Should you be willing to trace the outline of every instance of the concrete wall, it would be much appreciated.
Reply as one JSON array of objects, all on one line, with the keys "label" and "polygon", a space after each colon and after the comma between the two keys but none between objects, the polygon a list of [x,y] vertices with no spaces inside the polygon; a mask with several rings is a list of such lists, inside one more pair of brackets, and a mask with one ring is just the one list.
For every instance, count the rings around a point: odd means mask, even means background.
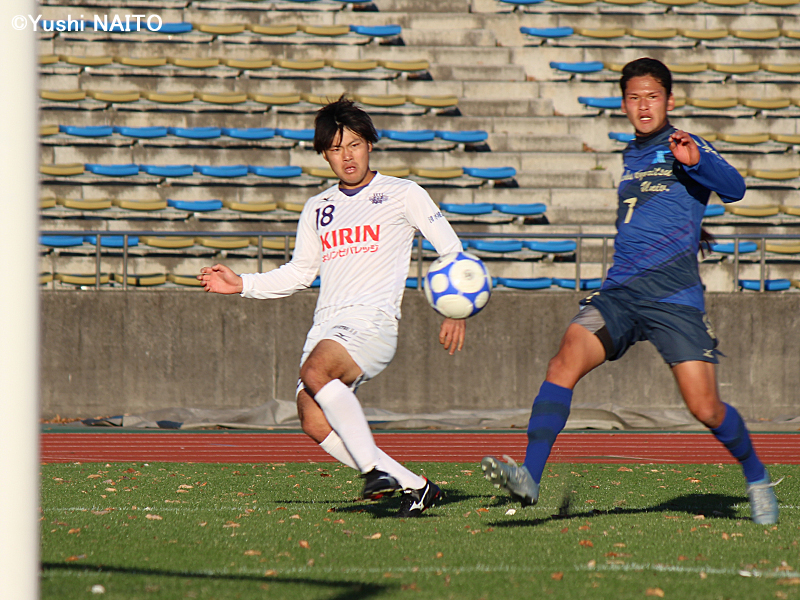
[{"label": "concrete wall", "polygon": [[[256,406],[272,398],[293,399],[301,348],[312,318],[317,293],[303,292],[285,300],[259,301],[187,291],[132,291],[125,293],[116,291],[42,292],[42,416],[94,417],[139,412],[168,407],[231,408]],[[574,315],[580,295],[569,292],[526,293],[496,292],[487,310],[468,322],[466,350],[451,358],[436,342],[440,318],[428,307],[421,293],[408,291],[404,302],[398,351],[395,360],[385,372],[358,391],[363,404],[404,412],[428,412],[453,408],[506,408],[530,406],[569,319]],[[708,294],[708,311],[726,354],[718,370],[723,398],[737,406],[748,420],[800,414],[800,294]],[[682,406],[670,372],[651,345],[642,342],[618,362],[601,366],[577,386],[575,400],[586,405],[610,402],[623,406],[655,409]]]}]

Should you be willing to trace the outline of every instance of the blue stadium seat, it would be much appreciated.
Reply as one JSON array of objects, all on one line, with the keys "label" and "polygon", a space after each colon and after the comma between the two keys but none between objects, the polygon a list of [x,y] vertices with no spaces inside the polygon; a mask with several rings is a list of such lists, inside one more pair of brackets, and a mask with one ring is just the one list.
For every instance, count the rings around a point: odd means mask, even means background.
[{"label": "blue stadium seat", "polygon": [[440,208],[448,212],[455,214],[471,216],[489,214],[493,212],[494,208],[493,204],[489,203],[462,204],[450,203],[441,203]]},{"label": "blue stadium seat", "polygon": [[494,209],[501,213],[519,216],[533,216],[543,214],[546,210],[546,205],[542,203],[518,204],[512,204],[494,203]]},{"label": "blue stadium seat", "polygon": [[598,72],[603,70],[604,64],[598,61],[580,62],[567,62],[551,61],[549,64],[551,68],[564,72],[581,74]]},{"label": "blue stadium seat", "polygon": [[406,280],[405,287],[409,289],[418,289],[418,281],[416,277],[408,277]]},{"label": "blue stadium seat", "polygon": [[167,199],[168,206],[181,210],[184,210],[192,212],[206,212],[218,210],[222,208],[223,204],[221,200],[201,200],[195,201],[177,200]]},{"label": "blue stadium seat", "polygon": [[208,165],[194,165],[194,171],[206,176],[230,178],[246,176],[248,172],[248,165],[228,165],[224,166]]},{"label": "blue stadium seat", "polygon": [[706,206],[704,213],[704,217],[710,217],[717,216],[721,215],[725,213],[725,206],[718,204],[710,204]]},{"label": "blue stadium seat", "polygon": [[42,245],[52,247],[70,247],[81,246],[84,242],[83,236],[41,235],[38,242]]},{"label": "blue stadium seat", "polygon": [[522,241],[516,240],[468,240],[468,246],[473,249],[481,251],[499,253],[509,253],[518,251],[522,249],[523,245]]},{"label": "blue stadium seat", "polygon": [[[765,291],[781,291],[789,289],[791,286],[791,281],[788,279],[768,279],[764,281],[765,287]],[[739,280],[739,284],[744,290],[760,291],[760,280]]]},{"label": "blue stadium seat", "polygon": [[577,247],[577,243],[573,240],[565,240],[561,241],[557,240],[548,241],[536,240],[523,240],[523,246],[533,251],[548,253],[565,253],[574,252]]},{"label": "blue stadium seat", "polygon": [[[433,244],[426,239],[422,238],[422,246],[423,250],[431,251],[435,251]],[[411,245],[415,248],[418,247],[418,240],[416,237],[413,241],[413,245]]]},{"label": "blue stadium seat", "polygon": [[193,27],[191,23],[185,22],[162,23],[160,29],[155,29],[148,24],[147,28],[151,31],[164,34],[180,34],[192,31]]},{"label": "blue stadium seat", "polygon": [[545,1],[543,0],[499,0],[504,3],[509,4],[520,6],[539,4]]},{"label": "blue stadium seat", "polygon": [[119,177],[136,175],[139,173],[140,169],[139,165],[135,164],[105,165],[90,163],[85,165],[86,170],[98,175]]},{"label": "blue stadium seat", "polygon": [[391,25],[376,26],[350,25],[350,30],[355,33],[373,37],[387,37],[400,35],[402,31],[402,27],[400,25],[390,24]]},{"label": "blue stadium seat", "polygon": [[222,133],[229,137],[248,140],[259,140],[270,139],[274,137],[276,133],[275,128],[222,128]]},{"label": "blue stadium seat", "polygon": [[609,132],[608,135],[609,139],[616,140],[625,143],[629,143],[635,139],[635,134],[631,133],[619,132]]},{"label": "blue stadium seat", "polygon": [[622,98],[617,96],[609,97],[591,97],[579,96],[578,100],[580,103],[592,108],[607,109],[619,109],[621,106],[621,102]]},{"label": "blue stadium seat", "polygon": [[81,127],[65,125],[59,125],[59,131],[70,135],[82,137],[105,137],[111,135],[114,129],[110,126],[91,126]]},{"label": "blue stadium seat", "polygon": [[276,130],[276,134],[286,139],[301,141],[313,141],[314,137],[314,129],[290,129],[278,128]]},{"label": "blue stadium seat", "polygon": [[140,170],[146,173],[154,176],[169,177],[179,177],[190,176],[193,174],[194,170],[193,166],[188,164],[178,165],[150,165],[142,164],[140,166]]},{"label": "blue stadium seat", "polygon": [[[729,242],[727,243],[719,243],[711,244],[711,249],[712,251],[724,254],[734,254],[735,250],[734,242]],[[755,242],[747,241],[739,241],[739,254],[745,254],[754,252],[759,248]]]},{"label": "blue stadium seat", "polygon": [[387,130],[380,130],[380,136],[392,140],[412,143],[427,142],[435,139],[435,132],[431,130],[405,131]]},{"label": "blue stadium seat", "polygon": [[190,139],[215,139],[220,137],[222,132],[220,128],[216,127],[194,127],[190,128],[168,127],[168,133],[175,136]]},{"label": "blue stadium seat", "polygon": [[544,28],[524,27],[520,27],[520,32],[531,36],[545,38],[559,38],[568,37],[574,34],[574,29],[571,27],[554,27]]},{"label": "blue stadium seat", "polygon": [[[599,289],[602,284],[602,280],[599,278],[590,278],[588,279],[581,279],[580,284],[580,290],[586,290]],[[554,278],[553,283],[559,287],[574,290],[576,282],[574,278]]]},{"label": "blue stadium seat", "polygon": [[[100,243],[101,247],[122,248],[124,247],[124,236],[120,235],[101,235]],[[128,238],[128,247],[138,246],[139,240],[137,236],[129,235]],[[89,243],[95,245],[97,244],[97,236],[90,235],[84,236],[84,240]]]},{"label": "blue stadium seat", "polygon": [[552,278],[541,277],[539,278],[506,278],[500,277],[495,280],[499,284],[509,288],[516,289],[532,290],[537,289],[546,289],[552,286],[553,281]]},{"label": "blue stadium seat", "polygon": [[512,178],[516,176],[516,169],[512,167],[480,168],[474,167],[464,167],[463,170],[465,174],[475,178],[492,180]]},{"label": "blue stadium seat", "polygon": [[302,168],[298,166],[277,166],[271,167],[250,165],[247,168],[250,173],[264,177],[279,178],[286,178],[297,177],[302,174]]},{"label": "blue stadium seat", "polygon": [[114,126],[113,131],[127,137],[146,139],[165,137],[168,133],[167,128],[158,126],[136,127]]},{"label": "blue stadium seat", "polygon": [[317,276],[312,282],[310,285],[310,288],[319,288],[321,284],[321,280],[319,276]]},{"label": "blue stadium seat", "polygon": [[480,130],[464,131],[449,131],[435,130],[435,136],[443,140],[459,143],[479,143],[488,139],[488,132]]}]

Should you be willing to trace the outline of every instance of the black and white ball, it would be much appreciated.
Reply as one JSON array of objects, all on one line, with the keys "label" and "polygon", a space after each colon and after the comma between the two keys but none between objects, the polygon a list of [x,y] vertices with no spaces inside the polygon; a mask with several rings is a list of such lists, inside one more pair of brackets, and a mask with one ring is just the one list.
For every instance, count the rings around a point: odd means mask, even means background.
[{"label": "black and white ball", "polygon": [[491,294],[492,280],[483,262],[476,256],[467,252],[456,252],[441,257],[432,263],[424,279],[424,289],[427,300],[436,311],[448,318],[461,319],[476,315],[488,302]]}]

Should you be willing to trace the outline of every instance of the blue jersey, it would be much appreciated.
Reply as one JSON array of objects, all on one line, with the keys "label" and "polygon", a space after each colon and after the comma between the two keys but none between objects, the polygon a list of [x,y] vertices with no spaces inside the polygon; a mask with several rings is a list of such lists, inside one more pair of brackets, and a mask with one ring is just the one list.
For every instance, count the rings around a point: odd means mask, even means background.
[{"label": "blue jersey", "polygon": [[692,135],[700,150],[700,160],[696,165],[686,166],[676,160],[669,147],[669,137],[677,129],[669,125],[656,133],[630,142],[623,153],[624,169],[618,190],[619,204],[616,224],[618,232],[614,244],[614,261],[602,289],[624,287],[641,299],[687,305],[704,311],[703,294],[697,260],[702,219],[711,191],[716,192],[725,203],[740,200],[745,194],[744,180],[734,167],[727,163],[707,141]]}]

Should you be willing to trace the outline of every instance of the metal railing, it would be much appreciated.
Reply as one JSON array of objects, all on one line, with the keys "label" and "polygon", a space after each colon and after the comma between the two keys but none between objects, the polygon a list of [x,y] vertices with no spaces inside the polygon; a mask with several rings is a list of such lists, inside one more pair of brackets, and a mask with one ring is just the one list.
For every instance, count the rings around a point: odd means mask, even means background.
[{"label": "metal railing", "polygon": [[[173,232],[137,230],[107,231],[86,230],[82,231],[59,231],[41,230],[40,236],[88,236],[95,237],[95,287],[100,290],[102,256],[104,249],[108,255],[119,249],[102,246],[102,237],[123,237],[122,252],[123,269],[122,278],[122,288],[127,290],[129,250],[129,240],[130,236],[143,237],[151,236],[158,237],[257,237],[257,272],[263,272],[263,239],[284,237],[284,260],[289,261],[291,257],[290,239],[296,236],[296,232],[229,232],[189,231]],[[457,232],[460,239],[571,240],[576,241],[575,258],[575,289],[580,290],[583,255],[583,242],[587,240],[602,240],[602,272],[601,279],[605,279],[609,264],[609,241],[614,241],[615,233],[513,233]],[[765,291],[766,271],[766,242],[792,240],[800,242],[800,234],[714,234],[715,240],[732,240],[734,245],[733,259],[733,289],[739,291],[740,249],[741,241],[756,241],[760,247],[759,263],[760,267],[760,291]],[[417,285],[420,290],[424,273],[423,268],[425,256],[422,243],[422,236],[418,231],[416,238]]]}]

